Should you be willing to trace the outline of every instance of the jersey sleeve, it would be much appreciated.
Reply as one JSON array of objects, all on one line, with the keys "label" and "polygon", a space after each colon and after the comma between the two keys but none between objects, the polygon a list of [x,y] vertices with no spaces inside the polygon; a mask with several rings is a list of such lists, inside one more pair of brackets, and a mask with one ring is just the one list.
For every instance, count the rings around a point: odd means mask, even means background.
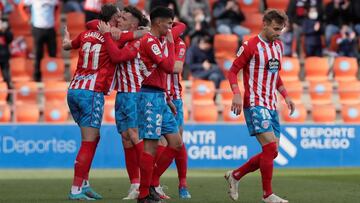
[{"label": "jersey sleeve", "polygon": [[119,47],[123,47],[126,43],[135,39],[134,36],[134,32],[123,31],[123,33],[122,31],[119,39],[117,42],[117,43]]},{"label": "jersey sleeve", "polygon": [[151,39],[152,38],[148,38],[147,43],[146,41],[143,47],[146,54],[155,64],[160,64],[166,58],[164,54],[162,52],[160,48],[160,46],[156,41]]},{"label": "jersey sleeve", "polygon": [[185,61],[186,47],[185,43],[182,41],[181,41],[177,43],[175,49],[175,61],[179,61],[183,62]]},{"label": "jersey sleeve", "polygon": [[248,41],[247,41],[243,43],[243,44],[239,49],[236,55],[237,57],[233,63],[233,64],[230,70],[237,74],[240,70],[241,69],[247,66],[251,58],[252,53],[251,48],[248,43]]},{"label": "jersey sleeve", "polygon": [[[243,44],[239,49],[237,53],[237,57],[233,63],[228,73],[228,79],[231,86],[234,84],[235,85],[237,85],[238,82],[237,77],[238,72],[243,68],[247,66],[250,60],[252,54],[251,49],[252,48],[248,45],[248,41],[247,41],[243,43]],[[233,89],[233,92],[237,92],[239,91],[234,91]]]},{"label": "jersey sleeve", "polygon": [[76,49],[80,47],[81,44],[82,34],[81,32],[75,39],[71,41],[71,47],[72,49]]}]

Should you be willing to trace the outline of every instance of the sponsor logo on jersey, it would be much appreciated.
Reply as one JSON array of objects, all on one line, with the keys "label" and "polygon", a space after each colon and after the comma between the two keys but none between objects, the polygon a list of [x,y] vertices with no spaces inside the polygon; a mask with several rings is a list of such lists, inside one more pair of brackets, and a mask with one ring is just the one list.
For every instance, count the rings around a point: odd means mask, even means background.
[{"label": "sponsor logo on jersey", "polygon": [[268,61],[267,68],[270,72],[274,73],[277,72],[280,66],[280,61],[278,59],[274,58],[273,58],[269,60]]}]

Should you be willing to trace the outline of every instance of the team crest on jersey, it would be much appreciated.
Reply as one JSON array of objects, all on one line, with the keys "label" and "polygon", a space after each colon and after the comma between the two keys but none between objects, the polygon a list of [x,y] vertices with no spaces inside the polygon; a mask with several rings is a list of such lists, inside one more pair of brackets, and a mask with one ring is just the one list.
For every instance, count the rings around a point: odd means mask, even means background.
[{"label": "team crest on jersey", "polygon": [[157,44],[153,44],[151,47],[151,49],[155,55],[160,55],[161,53],[160,49]]},{"label": "team crest on jersey", "polygon": [[156,130],[156,134],[159,136],[161,136],[161,127],[157,127]]},{"label": "team crest on jersey", "polygon": [[242,54],[244,50],[244,46],[241,46],[238,51],[237,53],[237,57],[241,56],[241,54]]},{"label": "team crest on jersey", "polygon": [[262,125],[261,123],[262,127],[262,128],[267,129],[269,128],[270,124],[268,120],[262,121]]},{"label": "team crest on jersey", "polygon": [[270,72],[275,73],[277,72],[280,66],[280,62],[279,60],[275,58],[270,58],[272,59],[268,60],[267,68]]}]

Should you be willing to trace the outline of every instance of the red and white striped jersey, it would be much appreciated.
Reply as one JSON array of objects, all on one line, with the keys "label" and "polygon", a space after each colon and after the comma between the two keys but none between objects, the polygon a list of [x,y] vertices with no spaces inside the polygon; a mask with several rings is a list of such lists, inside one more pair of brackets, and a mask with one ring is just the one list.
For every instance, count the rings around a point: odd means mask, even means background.
[{"label": "red and white striped jersey", "polygon": [[[181,73],[182,75],[181,71],[180,73],[167,74],[167,88],[168,96],[169,94],[172,98],[173,99],[181,99],[182,97],[182,87],[180,82],[181,80]],[[175,64],[176,62],[176,61],[180,61],[184,62],[185,60],[186,46],[184,42],[181,38],[179,38],[175,40]]]},{"label": "red and white striped jersey", "polygon": [[73,78],[69,85],[69,89],[85,89],[103,93],[107,95],[115,81],[115,65],[111,61],[110,57],[107,51],[105,44],[105,39],[103,35],[99,32],[95,30],[88,30],[79,34],[76,39],[72,40],[72,47],[76,48],[80,47],[79,52],[79,57],[76,70]]},{"label": "red and white striped jersey", "polygon": [[[117,87],[117,91],[120,92],[139,92],[143,78],[144,78],[141,72],[140,67],[141,64],[140,53],[138,52],[136,57],[133,59],[120,64],[118,64],[117,69],[116,77]],[[131,46],[135,47],[136,46],[132,46],[136,43],[140,43],[140,40],[135,40],[125,45],[126,46],[130,45]]]},{"label": "red and white striped jersey", "polygon": [[277,90],[277,83],[279,75],[279,71],[281,70],[281,63],[283,50],[281,41],[277,40],[273,42],[265,42],[260,36],[256,36],[247,41],[245,41],[238,51],[237,56],[230,71],[237,74],[241,68],[243,70],[243,82],[245,91],[244,100],[244,108],[255,106],[263,106],[271,110],[275,110],[276,106],[277,98],[276,94]]},{"label": "red and white striped jersey", "polygon": [[93,12],[100,13],[103,2],[103,0],[86,0],[84,4],[84,10],[90,11]]}]

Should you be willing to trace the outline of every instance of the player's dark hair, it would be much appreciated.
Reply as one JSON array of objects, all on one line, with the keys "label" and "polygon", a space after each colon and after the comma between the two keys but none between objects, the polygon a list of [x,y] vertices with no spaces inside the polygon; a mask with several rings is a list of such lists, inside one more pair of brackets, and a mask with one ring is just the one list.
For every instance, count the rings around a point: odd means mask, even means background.
[{"label": "player's dark hair", "polygon": [[155,7],[151,12],[150,15],[150,19],[152,22],[157,18],[169,18],[174,19],[174,17],[175,15],[173,10],[169,8],[161,6],[157,6],[159,7]]},{"label": "player's dark hair", "polygon": [[124,9],[124,11],[129,13],[133,16],[138,19],[139,23],[138,22],[138,26],[147,26],[149,22],[147,18],[142,13],[139,9],[133,6],[126,6]]},{"label": "player's dark hair", "polygon": [[284,11],[279,10],[275,9],[269,9],[265,11],[263,18],[263,22],[270,24],[273,20],[278,24],[285,25],[287,24],[288,18]]},{"label": "player's dark hair", "polygon": [[116,6],[112,4],[106,4],[101,7],[101,11],[99,15],[99,19],[105,22],[109,22],[111,20],[112,16],[118,12],[118,10]]}]

